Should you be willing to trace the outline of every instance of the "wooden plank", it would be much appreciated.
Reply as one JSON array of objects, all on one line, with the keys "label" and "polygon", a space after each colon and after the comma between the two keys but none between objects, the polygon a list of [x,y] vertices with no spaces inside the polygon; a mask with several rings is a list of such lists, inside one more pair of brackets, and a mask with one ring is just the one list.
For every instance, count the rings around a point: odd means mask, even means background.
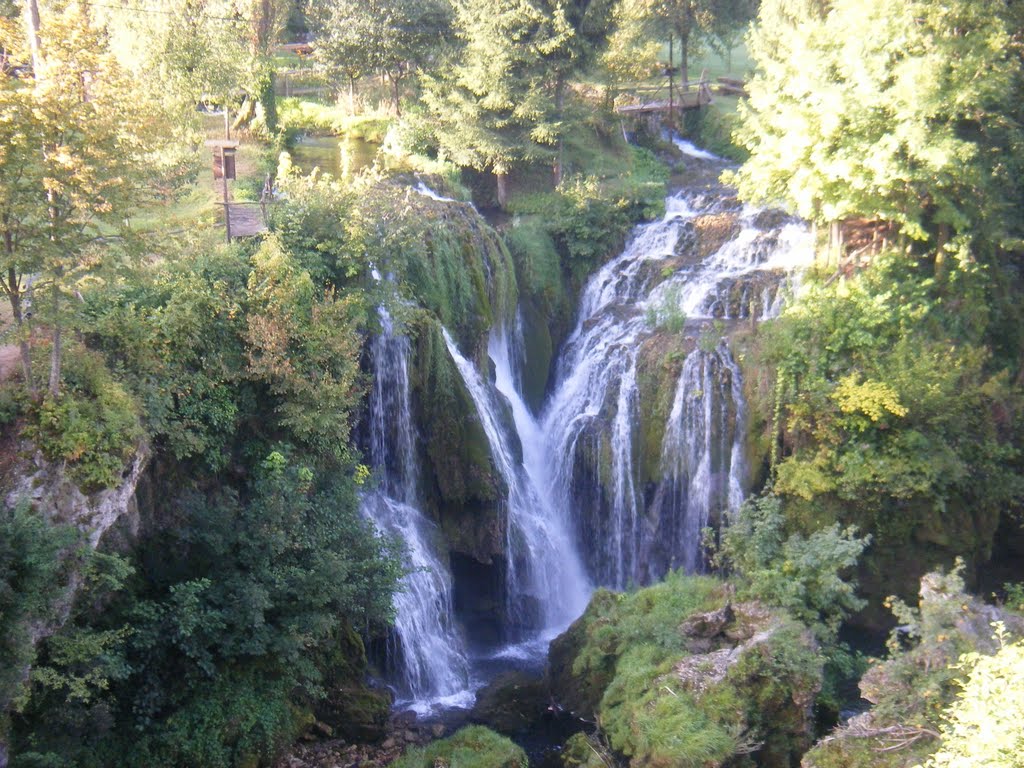
[{"label": "wooden plank", "polygon": [[232,203],[227,206],[230,217],[231,233],[232,238],[251,237],[267,231],[267,227],[258,204],[250,204]]}]

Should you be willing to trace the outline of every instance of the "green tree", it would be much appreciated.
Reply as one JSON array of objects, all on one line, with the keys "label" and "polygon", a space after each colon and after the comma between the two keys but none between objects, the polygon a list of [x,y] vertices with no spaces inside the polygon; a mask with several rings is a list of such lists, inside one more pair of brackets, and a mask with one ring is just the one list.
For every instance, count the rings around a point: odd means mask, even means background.
[{"label": "green tree", "polygon": [[67,587],[68,565],[65,550],[77,541],[77,533],[69,526],[54,526],[47,521],[25,501],[0,510],[0,742],[3,735],[3,718],[11,704],[27,693],[28,671],[34,656],[35,644],[32,638],[32,629],[55,618],[55,601]]},{"label": "green tree", "polygon": [[451,13],[449,4],[444,0],[332,0],[318,8],[320,34],[317,40],[317,50],[322,59],[342,70],[349,80],[350,108],[354,109],[354,82],[357,77],[375,70],[384,73],[391,82],[393,104],[396,114],[400,114],[401,82],[432,60],[449,36]]},{"label": "green tree", "polygon": [[348,457],[351,416],[358,403],[362,391],[358,360],[361,342],[355,331],[358,320],[367,313],[359,295],[340,296],[330,288],[319,295],[311,277],[274,237],[266,240],[253,258],[253,270],[249,278],[248,350],[250,375],[267,385],[277,400],[276,409],[282,426],[298,441],[313,449],[314,454],[342,459]]},{"label": "green tree", "polygon": [[674,67],[674,47],[678,42],[681,83],[689,83],[689,62],[699,45],[719,43],[733,29],[744,26],[752,16],[751,4],[742,0],[622,0],[617,12],[620,26],[618,45],[629,51],[645,50],[644,42],[650,40],[661,41],[668,37],[670,49],[669,67]]},{"label": "green tree", "polygon": [[434,116],[440,149],[458,165],[493,173],[497,183],[497,198],[500,205],[507,203],[507,175],[519,163],[549,157],[558,133],[545,56],[561,50],[573,33],[563,8],[547,9],[514,0],[455,0],[455,28],[462,45],[452,67],[440,77],[429,81],[424,98]]},{"label": "green tree", "polygon": [[[46,288],[50,300],[35,310],[43,316],[51,330],[50,395],[59,396],[67,295],[73,291],[76,277],[115,252],[109,244],[100,246],[104,233],[113,230],[130,237],[125,221],[130,212],[154,194],[155,180],[174,163],[170,156],[161,154],[162,112],[157,104],[135,89],[81,6],[72,3],[63,13],[50,13],[40,32],[42,54],[32,86],[4,82],[0,94],[5,150],[0,156],[0,234],[3,238],[2,267],[4,289],[19,324],[24,325],[22,300],[31,277],[38,277],[37,288]],[[33,388],[29,347],[22,345],[24,375]]]},{"label": "green tree", "polygon": [[553,94],[558,146],[554,171],[556,185],[562,181],[563,169],[563,140],[566,129],[565,94],[569,79],[591,69],[607,47],[612,27],[614,0],[546,0],[550,17],[564,20],[569,32],[561,38],[561,43],[544,56],[553,82]]},{"label": "green tree", "polygon": [[818,0],[766,0],[748,44],[758,69],[749,87],[750,100],[741,105],[742,122],[736,137],[750,152],[750,159],[736,176],[742,194],[748,199],[782,205],[813,222],[832,223],[854,216],[896,223],[911,239],[930,239],[942,249],[958,233],[999,232],[1005,211],[993,181],[1004,178],[1005,157],[1022,144],[1014,123],[1021,64],[1000,2],[918,0],[902,3],[863,3],[847,0],[823,3]]}]

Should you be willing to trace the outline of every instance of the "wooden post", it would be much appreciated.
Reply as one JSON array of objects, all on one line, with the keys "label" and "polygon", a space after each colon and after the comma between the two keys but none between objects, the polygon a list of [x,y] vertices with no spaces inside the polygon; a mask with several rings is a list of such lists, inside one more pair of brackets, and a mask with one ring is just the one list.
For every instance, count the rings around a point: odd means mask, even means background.
[{"label": "wooden post", "polygon": [[[228,189],[228,178],[226,158],[226,149],[223,145],[221,148],[221,159],[223,199],[225,218],[226,243],[230,245],[231,239],[230,211]],[[227,115],[227,110],[225,107],[225,115]]]},{"label": "wooden post", "polygon": [[673,45],[674,37],[670,32],[669,37],[669,67],[668,71],[669,75],[669,124],[670,128],[674,128],[675,124],[674,117],[674,96],[673,92],[674,78],[674,74],[673,70],[674,64],[674,50]]}]

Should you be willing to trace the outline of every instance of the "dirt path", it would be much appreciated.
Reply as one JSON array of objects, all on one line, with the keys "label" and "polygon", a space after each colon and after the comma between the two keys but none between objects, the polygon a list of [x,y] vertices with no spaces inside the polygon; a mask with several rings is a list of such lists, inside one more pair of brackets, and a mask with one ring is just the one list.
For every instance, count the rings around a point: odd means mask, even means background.
[{"label": "dirt path", "polygon": [[18,345],[0,345],[0,381],[5,381],[16,376],[20,369],[20,353]]}]

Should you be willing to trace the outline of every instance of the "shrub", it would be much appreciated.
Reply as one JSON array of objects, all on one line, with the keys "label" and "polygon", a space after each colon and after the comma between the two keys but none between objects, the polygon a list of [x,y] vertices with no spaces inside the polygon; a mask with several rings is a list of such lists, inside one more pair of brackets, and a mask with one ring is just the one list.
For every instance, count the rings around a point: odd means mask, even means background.
[{"label": "shrub", "polygon": [[434,742],[427,746],[410,749],[393,764],[391,768],[435,768],[440,765],[449,768],[527,768],[527,757],[523,750],[509,739],[481,726],[467,726],[448,738]]},{"label": "shrub", "polygon": [[49,460],[66,463],[69,474],[85,493],[114,487],[120,483],[125,465],[143,435],[138,405],[134,399],[111,375],[99,355],[80,349],[69,351],[66,358],[64,392],[56,398],[48,396],[34,409],[26,432]]},{"label": "shrub", "polygon": [[0,713],[21,696],[26,679],[25,674],[35,655],[29,627],[45,622],[52,614],[54,601],[64,589],[66,564],[61,555],[64,550],[76,541],[77,536],[72,526],[52,526],[25,501],[10,508],[0,508]]}]

